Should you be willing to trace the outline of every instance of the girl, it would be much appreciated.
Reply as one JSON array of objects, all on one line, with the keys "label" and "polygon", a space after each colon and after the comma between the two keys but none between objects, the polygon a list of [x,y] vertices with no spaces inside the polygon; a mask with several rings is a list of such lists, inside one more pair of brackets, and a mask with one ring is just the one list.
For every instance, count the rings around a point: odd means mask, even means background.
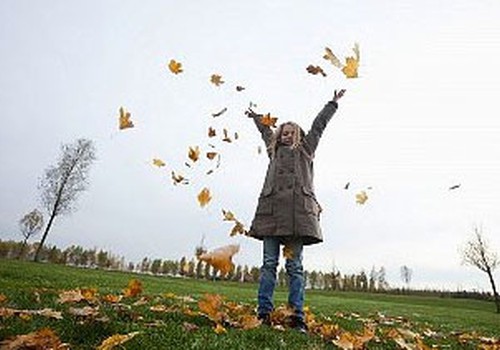
[{"label": "girl", "polygon": [[344,95],[345,90],[335,91],[333,99],[329,101],[313,121],[311,129],[307,134],[294,122],[287,122],[280,125],[273,134],[271,128],[261,123],[262,115],[256,114],[251,108],[246,112],[247,116],[253,119],[265,143],[270,160],[254,218],[249,232],[250,236],[263,241],[263,264],[261,268],[258,295],[258,317],[265,324],[270,324],[270,314],[273,310],[273,295],[276,282],[276,272],[279,260],[280,245],[284,245],[288,251],[285,266],[289,279],[289,288],[288,303],[294,313],[291,319],[291,326],[305,333],[307,329],[304,319],[303,305],[304,301],[304,281],[302,261],[303,246],[320,243],[323,239],[319,224],[320,206],[315,197],[313,182],[313,162],[314,154],[323,131],[338,107],[337,101]]}]

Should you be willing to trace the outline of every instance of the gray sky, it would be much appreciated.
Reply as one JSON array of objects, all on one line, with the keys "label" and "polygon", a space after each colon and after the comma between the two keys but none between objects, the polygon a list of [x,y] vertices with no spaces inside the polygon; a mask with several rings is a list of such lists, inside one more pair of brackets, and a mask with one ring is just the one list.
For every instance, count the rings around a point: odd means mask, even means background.
[{"label": "gray sky", "polygon": [[[61,144],[83,137],[95,140],[99,157],[91,171],[89,190],[80,197],[76,213],[57,219],[47,243],[65,247],[72,244],[107,249],[136,262],[144,257],[177,259],[184,255],[191,257],[203,235],[208,249],[231,243],[241,243],[241,251],[234,259],[237,264],[260,265],[260,242],[244,237],[229,238],[230,224],[222,221],[221,208],[230,210],[247,226],[251,222],[268,159],[256,151],[261,142],[253,124],[242,114],[252,101],[260,112],[270,112],[281,121],[294,120],[306,129],[336,88],[348,89],[318,148],[315,164],[316,194],[324,210],[321,220],[326,242],[305,249],[305,268],[330,270],[333,264],[345,274],[385,266],[391,285],[401,284],[400,267],[407,264],[413,271],[413,287],[489,289],[488,281],[479,270],[460,265],[459,249],[472,234],[474,225],[481,225],[492,246],[500,253],[500,146],[498,108],[500,45],[499,1],[347,1],[308,1],[290,5],[290,1],[50,1],[0,0],[0,165],[0,238],[21,239],[17,223],[24,214],[40,205],[37,185],[45,168],[57,162]],[[240,139],[230,144],[214,140],[221,155],[221,166],[212,176],[203,175],[210,165],[206,158],[190,170],[184,166],[188,147],[198,145],[207,152],[207,127],[237,131]],[[361,48],[360,78],[348,80],[322,57],[327,45],[343,60],[357,41]],[[117,125],[119,106],[129,109],[136,127],[119,132]],[[214,198],[207,208],[199,208],[195,195],[205,186],[211,189]],[[172,169],[192,178],[189,186],[173,186],[169,175]],[[171,58],[182,62],[185,72],[174,76],[166,67]],[[329,77],[313,76],[305,71],[308,64],[321,65]],[[370,187],[366,205],[356,205],[355,194]],[[222,74],[225,83],[218,88],[208,81],[212,73]],[[164,169],[152,166],[152,158],[161,158],[168,164]],[[225,106],[229,110],[218,119],[210,116]],[[462,184],[458,190],[447,190],[454,184]],[[234,90],[238,84],[247,88],[241,92]]]}]

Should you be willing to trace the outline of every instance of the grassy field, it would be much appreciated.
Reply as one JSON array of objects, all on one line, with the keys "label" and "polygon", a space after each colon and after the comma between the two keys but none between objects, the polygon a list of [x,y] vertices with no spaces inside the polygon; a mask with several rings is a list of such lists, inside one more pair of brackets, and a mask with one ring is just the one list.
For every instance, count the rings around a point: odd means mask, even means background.
[{"label": "grassy field", "polygon": [[[256,285],[217,281],[206,281],[74,268],[65,266],[6,260],[0,260],[0,339],[9,339],[48,327],[73,349],[94,349],[107,338],[117,334],[140,333],[117,348],[136,349],[330,349],[355,347],[371,349],[394,349],[405,348],[426,349],[426,346],[445,349],[500,349],[500,315],[495,313],[494,304],[484,301],[361,293],[306,291],[306,303],[310,310],[308,318],[310,333],[305,335],[287,328],[277,314],[275,327],[263,326],[243,330],[240,323],[217,322],[213,316],[199,313],[198,302],[208,294],[224,296],[226,310],[246,310],[248,317],[254,316]],[[58,302],[61,291],[84,289],[94,289],[92,296],[79,302],[67,303]],[[131,279],[138,279],[142,284],[142,291],[138,296],[123,297],[123,291]],[[286,289],[278,289],[275,297],[277,306],[286,304]],[[35,312],[44,309],[60,312],[57,317]],[[107,295],[122,296],[120,301],[105,299]],[[220,334],[216,330],[217,323],[224,327]]]}]

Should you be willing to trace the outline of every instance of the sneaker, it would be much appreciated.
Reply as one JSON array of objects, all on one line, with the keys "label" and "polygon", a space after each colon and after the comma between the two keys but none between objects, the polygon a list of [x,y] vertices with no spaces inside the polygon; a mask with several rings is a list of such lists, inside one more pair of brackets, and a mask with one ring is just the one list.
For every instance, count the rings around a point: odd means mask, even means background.
[{"label": "sneaker", "polygon": [[303,318],[298,317],[296,316],[292,316],[291,319],[291,327],[301,333],[306,334],[308,330],[307,326],[303,319]]},{"label": "sneaker", "polygon": [[257,318],[261,321],[261,324],[270,326],[271,325],[271,321],[270,314],[266,313],[262,313],[264,314],[259,314]]}]

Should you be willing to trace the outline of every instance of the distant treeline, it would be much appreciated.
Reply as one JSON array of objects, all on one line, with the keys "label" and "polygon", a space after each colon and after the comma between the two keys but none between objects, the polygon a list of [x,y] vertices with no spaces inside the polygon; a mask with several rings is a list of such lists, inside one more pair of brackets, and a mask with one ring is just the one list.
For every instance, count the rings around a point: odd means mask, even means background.
[{"label": "distant treeline", "polygon": [[[97,248],[89,249],[74,245],[70,246],[63,250],[55,246],[43,246],[39,256],[40,261],[86,268],[92,268],[158,275],[179,276],[199,279],[220,280],[220,279],[244,283],[258,283],[260,269],[254,266],[236,265],[226,276],[221,277],[219,272],[206,263],[195,258],[182,257],[178,260],[154,259],[147,257],[137,263],[127,262],[125,258]],[[326,291],[350,291],[398,294],[460,298],[468,298],[486,300],[493,300],[491,293],[468,291],[418,290],[407,288],[391,288],[386,279],[386,272],[384,267],[377,268],[373,267],[368,274],[363,270],[356,274],[342,274],[337,269],[329,272],[312,270],[304,272],[307,288]],[[39,243],[27,244],[23,247],[23,243],[11,240],[7,241],[0,240],[0,258],[28,260],[33,260]],[[285,287],[289,281],[285,270],[282,266],[278,272],[277,280],[278,286]]]}]

